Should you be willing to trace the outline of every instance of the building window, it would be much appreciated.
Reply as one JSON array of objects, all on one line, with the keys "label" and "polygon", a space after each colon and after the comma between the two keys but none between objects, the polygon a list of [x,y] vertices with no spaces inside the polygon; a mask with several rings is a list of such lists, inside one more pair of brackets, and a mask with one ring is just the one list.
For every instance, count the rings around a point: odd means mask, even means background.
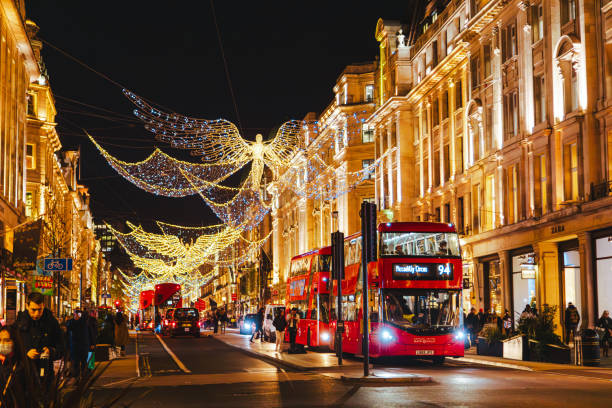
[{"label": "building window", "polygon": [[436,207],[434,211],[435,211],[435,220],[433,221],[440,222],[441,222],[441,211],[440,207]]},{"label": "building window", "polygon": [[486,177],[485,195],[484,210],[484,230],[490,230],[494,228],[495,218],[496,199],[495,188],[496,188],[494,175],[492,174]]},{"label": "building window", "polygon": [[543,75],[539,76],[534,76],[534,118],[536,124],[542,123],[546,117],[546,110],[545,87],[545,80]]},{"label": "building window", "polygon": [[372,102],[374,98],[374,85],[369,84],[371,85],[365,85],[365,101],[368,102]]},{"label": "building window", "polygon": [[446,203],[445,205],[444,203],[444,222],[450,224],[451,220],[450,213],[450,203]]},{"label": "building window", "polygon": [[517,55],[517,43],[516,22],[512,22],[505,27],[501,32],[502,48],[502,59],[504,62],[516,55]]},{"label": "building window", "polygon": [[32,170],[36,168],[35,151],[35,146],[32,144],[26,144],[26,167],[28,170]]},{"label": "building window", "polygon": [[534,196],[535,216],[538,217],[546,213],[546,210],[548,205],[547,188],[547,170],[546,155],[544,154],[534,156]]},{"label": "building window", "polygon": [[440,170],[440,151],[438,150],[434,152],[434,164],[433,162],[434,167],[433,171],[434,179],[434,187],[438,187],[441,183]]},{"label": "building window", "polygon": [[470,63],[471,77],[471,81],[472,89],[474,89],[478,87],[480,83],[480,70],[479,59],[478,55],[476,55],[471,59]]},{"label": "building window", "polygon": [[504,96],[504,122],[505,136],[504,140],[512,138],[518,133],[518,100],[517,93],[518,92],[514,91],[509,93]]},{"label": "building window", "polygon": [[490,151],[493,147],[493,121],[492,106],[487,106],[485,113],[485,152]]},{"label": "building window", "polygon": [[515,164],[509,167],[507,171],[507,224],[513,224],[518,221],[519,207],[519,180],[518,165]]},{"label": "building window", "polygon": [[563,160],[564,168],[564,197],[566,201],[574,200],[572,201],[579,200],[578,175],[578,156],[577,143],[573,143],[564,145],[564,156]]},{"label": "building window", "polygon": [[[366,169],[373,165],[374,164],[374,160],[372,159],[368,159],[366,160],[362,160],[362,169]],[[367,175],[366,179],[373,179],[375,175],[374,170],[373,168],[372,171]]]},{"label": "building window", "polygon": [[480,229],[480,225],[482,210],[481,189],[480,184],[473,185],[472,197],[473,203],[472,207],[472,211],[473,223],[472,221],[473,229],[473,234],[479,233]]},{"label": "building window", "polygon": [[443,159],[444,167],[443,169],[444,173],[443,178],[444,176],[444,181],[447,182],[450,178],[450,148],[449,144],[445,144],[444,147],[443,152],[444,156]]},{"label": "building window", "polygon": [[442,93],[441,102],[442,116],[442,120],[443,120],[448,118],[449,110],[448,90]]},{"label": "building window", "polygon": [[36,116],[36,97],[35,93],[31,92],[26,93],[27,105],[27,115],[30,116]]},{"label": "building window", "polygon": [[455,169],[454,169],[456,174],[461,174],[463,171],[463,138],[462,134],[460,134],[456,137],[455,142]]},{"label": "building window", "polygon": [[492,72],[491,67],[491,45],[492,44],[488,43],[484,45],[483,49],[484,71],[484,77],[487,78],[491,75]]},{"label": "building window", "polygon": [[571,70],[571,75],[570,90],[571,96],[570,101],[571,103],[570,108],[572,112],[577,110],[578,108],[578,81],[577,74],[576,70],[571,67],[570,72]]},{"label": "building window", "polygon": [[561,25],[565,25],[565,24],[575,20],[576,16],[576,0],[560,0],[561,10]]},{"label": "building window", "polygon": [[26,217],[31,217],[32,215],[33,196],[32,192],[26,192],[25,205],[25,213]]},{"label": "building window", "polygon": [[462,101],[462,89],[461,80],[460,80],[455,83],[455,109],[461,108],[463,106]]},{"label": "building window", "polygon": [[438,98],[435,98],[432,103],[433,127],[438,126],[440,118],[439,117],[439,102]]},{"label": "building window", "polygon": [[438,43],[437,41],[433,41],[432,46],[432,69],[435,68],[438,64]]},{"label": "building window", "polygon": [[531,21],[532,41],[534,44],[543,38],[544,31],[543,12],[543,8],[541,4],[531,6]]},{"label": "building window", "polygon": [[370,143],[374,142],[374,131],[371,129],[365,128],[365,126],[362,130],[362,143]]},{"label": "building window", "polygon": [[376,201],[374,197],[365,197],[367,198],[362,198],[362,203],[365,202],[373,204],[376,204]]},{"label": "building window", "polygon": [[456,225],[458,233],[463,234],[464,232],[465,221],[464,218],[464,197],[459,197],[457,201],[457,225]]}]

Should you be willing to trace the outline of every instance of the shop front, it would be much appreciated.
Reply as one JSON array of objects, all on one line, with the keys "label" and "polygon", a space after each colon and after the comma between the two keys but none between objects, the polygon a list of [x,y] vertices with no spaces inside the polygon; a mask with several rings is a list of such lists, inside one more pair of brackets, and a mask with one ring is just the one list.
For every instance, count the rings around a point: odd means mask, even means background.
[{"label": "shop front", "polygon": [[597,299],[596,304],[596,319],[602,316],[604,310],[612,311],[612,228],[606,230],[598,231],[593,234],[595,253],[595,277],[596,295]]},{"label": "shop front", "polygon": [[528,247],[512,251],[511,255],[512,271],[511,269],[512,279],[511,277],[512,307],[511,314],[515,328],[518,324],[521,313],[525,310],[527,305],[533,308],[537,308],[536,284],[537,266],[535,259],[535,254],[530,246]]}]

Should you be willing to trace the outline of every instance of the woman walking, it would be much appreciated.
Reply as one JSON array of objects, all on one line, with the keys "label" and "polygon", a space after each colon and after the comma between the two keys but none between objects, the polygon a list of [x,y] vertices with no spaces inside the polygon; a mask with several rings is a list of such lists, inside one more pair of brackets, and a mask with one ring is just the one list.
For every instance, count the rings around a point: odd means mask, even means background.
[{"label": "woman walking", "polygon": [[273,321],[273,326],[275,327],[276,335],[275,333],[276,341],[276,349],[275,347],[276,352],[281,352],[285,334],[285,330],[287,326],[287,322],[285,314],[285,309],[277,309],[277,313]]},{"label": "woman walking", "polygon": [[610,318],[609,311],[604,309],[602,316],[597,322],[597,327],[600,328],[601,341],[601,345],[604,357],[609,357],[609,344],[612,337],[612,318]]},{"label": "woman walking", "polygon": [[37,377],[34,373],[32,364],[25,356],[24,346],[19,335],[19,331],[13,326],[5,326],[0,328],[0,407],[31,407],[37,399],[32,393],[37,393],[40,389],[40,385],[37,381]]},{"label": "woman walking", "polygon": [[125,348],[128,342],[129,337],[129,333],[128,329],[127,320],[122,312],[118,312],[115,317],[115,326],[114,330],[115,340],[115,345],[121,347],[121,355],[124,356],[125,354]]}]

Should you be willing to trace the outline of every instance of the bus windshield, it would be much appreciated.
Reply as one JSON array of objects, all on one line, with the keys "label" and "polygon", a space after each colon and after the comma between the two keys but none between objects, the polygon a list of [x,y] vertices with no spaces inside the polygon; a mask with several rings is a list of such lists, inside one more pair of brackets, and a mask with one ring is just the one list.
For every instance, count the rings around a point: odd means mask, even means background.
[{"label": "bus windshield", "polygon": [[432,232],[381,232],[380,243],[381,247],[380,252],[381,256],[393,256],[446,257],[460,257],[460,250],[458,236],[456,233]]},{"label": "bus windshield", "polygon": [[415,290],[399,289],[386,289],[384,292],[384,313],[385,321],[397,325],[407,328],[424,329],[458,326],[460,321],[459,317],[460,313],[459,291],[439,290],[427,290],[419,289]]}]

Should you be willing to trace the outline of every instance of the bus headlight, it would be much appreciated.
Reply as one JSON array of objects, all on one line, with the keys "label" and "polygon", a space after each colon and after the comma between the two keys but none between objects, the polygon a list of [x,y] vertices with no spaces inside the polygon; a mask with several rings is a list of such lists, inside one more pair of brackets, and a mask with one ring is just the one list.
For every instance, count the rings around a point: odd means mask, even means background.
[{"label": "bus headlight", "polygon": [[385,329],[383,329],[380,334],[381,340],[384,342],[390,342],[394,340],[394,336],[393,335],[389,330]]},{"label": "bus headlight", "polygon": [[320,337],[322,341],[328,341],[330,337],[329,334],[330,333],[324,332],[322,333],[321,333]]},{"label": "bus headlight", "polygon": [[464,340],[465,336],[465,334],[463,330],[459,330],[455,332],[454,336],[455,340],[460,341]]}]

